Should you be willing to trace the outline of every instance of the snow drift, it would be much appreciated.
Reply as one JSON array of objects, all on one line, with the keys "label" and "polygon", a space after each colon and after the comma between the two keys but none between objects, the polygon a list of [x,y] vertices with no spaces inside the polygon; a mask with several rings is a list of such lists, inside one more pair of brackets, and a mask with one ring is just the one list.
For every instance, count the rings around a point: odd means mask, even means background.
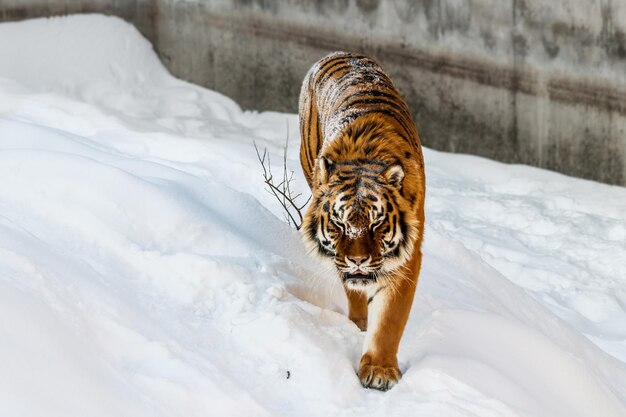
[{"label": "snow drift", "polygon": [[425,150],[428,187],[424,263],[413,310],[398,354],[404,379],[387,394],[362,389],[355,373],[364,335],[345,317],[343,296],[330,271],[322,271],[306,254],[297,232],[283,222],[281,210],[264,188],[252,142],[268,147],[278,172],[285,139],[289,138],[288,165],[295,170],[296,188],[308,192],[298,164],[297,116],[289,114],[245,112],[226,96],[171,78],[139,32],[118,18],[85,15],[0,24],[0,331],[1,335],[0,414],[10,416],[263,416],[275,415],[568,416],[625,416],[626,407],[626,190],[521,166],[509,166],[482,159]]}]

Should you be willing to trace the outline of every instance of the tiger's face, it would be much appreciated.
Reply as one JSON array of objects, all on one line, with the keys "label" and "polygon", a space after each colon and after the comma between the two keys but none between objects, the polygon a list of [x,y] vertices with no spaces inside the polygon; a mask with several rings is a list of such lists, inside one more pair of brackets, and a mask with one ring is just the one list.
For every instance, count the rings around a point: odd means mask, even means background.
[{"label": "tiger's face", "polygon": [[412,254],[414,239],[417,234],[417,219],[401,192],[404,171],[400,165],[389,165],[376,161],[350,161],[337,163],[321,158],[317,174],[318,186],[314,191],[313,199],[303,222],[303,233],[311,251],[333,262],[345,285],[354,289],[365,289],[403,265]]}]

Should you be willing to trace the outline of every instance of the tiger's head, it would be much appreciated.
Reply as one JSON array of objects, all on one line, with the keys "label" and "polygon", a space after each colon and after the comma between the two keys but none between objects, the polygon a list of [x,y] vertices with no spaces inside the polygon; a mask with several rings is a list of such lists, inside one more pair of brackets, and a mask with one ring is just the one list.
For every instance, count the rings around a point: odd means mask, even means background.
[{"label": "tiger's head", "polygon": [[312,200],[302,224],[304,239],[311,252],[332,261],[345,285],[350,288],[363,290],[402,266],[412,254],[419,223],[415,210],[411,210],[412,203],[401,194],[405,175],[403,167],[397,163],[391,164],[375,160],[352,160],[337,162],[322,157],[317,162]]}]

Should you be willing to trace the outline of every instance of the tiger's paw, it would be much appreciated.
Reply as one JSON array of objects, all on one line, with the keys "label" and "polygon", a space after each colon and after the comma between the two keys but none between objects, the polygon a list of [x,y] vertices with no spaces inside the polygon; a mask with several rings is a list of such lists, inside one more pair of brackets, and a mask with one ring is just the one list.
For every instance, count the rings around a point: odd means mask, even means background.
[{"label": "tiger's paw", "polygon": [[402,376],[400,370],[396,367],[379,366],[368,364],[361,364],[358,375],[363,387],[386,391],[396,385]]}]

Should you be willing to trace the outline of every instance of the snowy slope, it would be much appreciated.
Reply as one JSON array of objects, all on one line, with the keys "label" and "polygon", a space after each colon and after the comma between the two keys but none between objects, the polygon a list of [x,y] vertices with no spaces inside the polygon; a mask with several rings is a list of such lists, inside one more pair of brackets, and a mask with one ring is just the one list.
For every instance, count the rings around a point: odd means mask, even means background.
[{"label": "snowy slope", "polygon": [[264,189],[252,142],[269,149],[278,172],[285,138],[289,137],[288,163],[295,171],[297,189],[307,191],[298,163],[297,116],[289,114],[244,112],[227,97],[172,78],[137,31],[119,19],[94,15],[0,24],[0,335],[0,416],[408,416],[626,416],[626,190],[521,166],[509,166],[473,157],[425,151],[428,187],[424,264],[413,309],[398,356],[404,379],[388,393],[362,389],[355,374],[364,336],[342,313],[344,301],[330,271],[322,271],[307,255],[296,231],[284,223],[279,206]]}]

